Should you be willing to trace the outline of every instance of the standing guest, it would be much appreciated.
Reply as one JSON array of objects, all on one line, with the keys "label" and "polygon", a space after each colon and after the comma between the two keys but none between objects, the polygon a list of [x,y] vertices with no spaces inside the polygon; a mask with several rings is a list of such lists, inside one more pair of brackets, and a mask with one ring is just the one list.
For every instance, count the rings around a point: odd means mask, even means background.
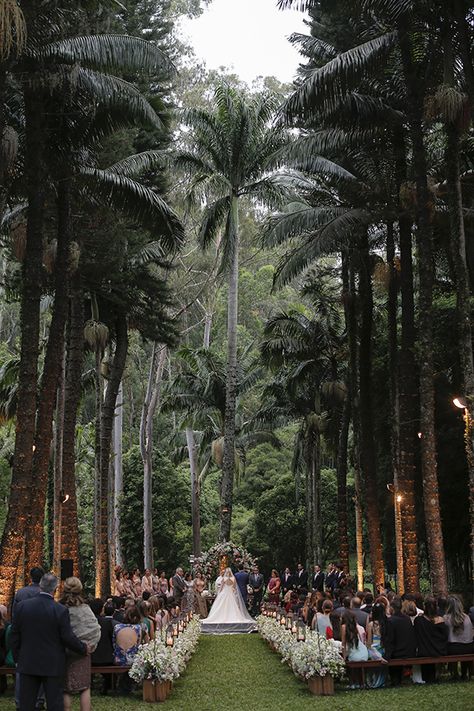
[{"label": "standing guest", "polygon": [[153,577],[150,569],[146,568],[145,572],[141,580],[141,586],[142,594],[147,591],[150,595],[153,594]]},{"label": "standing guest", "polygon": [[[252,598],[251,615],[255,617],[259,614],[263,596],[264,580],[263,575],[260,573],[258,565],[254,565],[249,576],[249,584],[252,590]],[[278,571],[275,571],[278,582],[279,583]]]},{"label": "standing guest", "polygon": [[[63,595],[60,601],[69,611],[69,615],[73,632],[80,640],[88,645],[91,652],[95,650],[100,639],[101,633],[99,624],[92,610],[83,597],[83,587],[81,581],[76,577],[71,577],[66,579],[63,590]],[[64,685],[64,711],[70,711],[72,703],[72,694],[79,693],[80,697],[80,711],[90,711],[91,707],[90,687],[91,679],[91,655],[83,656],[67,655],[66,675]]]},{"label": "standing guest", "polygon": [[[12,620],[15,613],[16,606],[21,602],[32,597],[34,597],[40,593],[39,583],[44,573],[43,569],[40,567],[33,567],[30,571],[30,584],[19,589],[15,594],[12,607]],[[16,708],[20,709],[20,675],[18,672],[15,676],[15,698]],[[38,696],[36,708],[41,709],[44,705],[44,692],[41,687]]]},{"label": "standing guest", "polygon": [[367,624],[369,617],[368,613],[360,609],[361,607],[361,599],[358,597],[353,597],[351,600],[350,606],[357,620],[357,623],[365,629],[367,629]]},{"label": "standing guest", "polygon": [[141,577],[139,568],[135,568],[131,576],[132,590],[135,599],[139,599],[141,597],[142,591]]},{"label": "standing guest", "polygon": [[282,584],[277,571],[274,569],[272,569],[270,578],[267,586],[268,592],[269,602],[273,604],[278,604],[280,600],[280,592]]},{"label": "standing guest", "polygon": [[294,583],[294,579],[289,568],[290,567],[286,567],[281,577],[281,589],[284,596],[293,589]]},{"label": "standing guest", "polygon": [[295,577],[295,582],[297,593],[306,592],[308,588],[308,574],[301,563],[297,563],[297,571]]},{"label": "standing guest", "polygon": [[[8,611],[6,605],[0,605],[0,666],[4,666],[6,662],[7,652],[7,641],[6,634],[9,627],[8,616]],[[7,688],[7,675],[0,675],[0,694],[3,694]]]},{"label": "standing guest", "polygon": [[159,581],[159,590],[160,594],[166,597],[170,596],[169,595],[169,587],[165,571],[160,572]]},{"label": "standing guest", "polygon": [[[402,602],[400,596],[394,596],[390,604],[391,615],[388,619],[387,629],[386,652],[386,660],[397,659],[412,658],[416,656],[416,641],[413,626],[410,617],[402,613]],[[390,667],[390,676],[392,686],[401,685],[402,673],[403,668],[401,667]]]},{"label": "standing guest", "polygon": [[[354,613],[350,610],[346,610],[343,615],[341,633],[343,658],[348,661],[368,661],[368,651],[365,643],[366,639],[366,634],[364,629],[358,624]],[[350,670],[349,674],[351,683],[350,688],[359,688],[361,685],[361,675],[359,670]]]},{"label": "standing guest", "polygon": [[333,586],[333,590],[338,589],[342,589],[346,587],[346,575],[344,571],[341,563],[335,564],[336,570],[335,584]]},{"label": "standing guest", "polygon": [[[473,633],[473,626],[469,616],[464,613],[463,607],[459,598],[455,596],[448,596],[446,614],[444,618],[449,630],[448,645],[447,651],[448,655],[461,655],[474,653]],[[472,662],[461,662],[461,677],[464,681],[468,676],[469,668]],[[451,670],[451,676],[457,679],[457,663],[455,668]]]},{"label": "standing guest", "polygon": [[[91,656],[92,672],[94,672],[93,666],[108,666],[113,664],[113,634],[114,624],[113,617],[114,607],[112,603],[108,602],[104,605],[102,599],[96,598],[90,602],[91,609],[95,616],[100,627],[100,639],[98,644]],[[102,687],[101,694],[106,696],[111,687],[112,680],[110,675],[102,675]]]},{"label": "standing guest", "polygon": [[[437,608],[437,602],[434,597],[427,597],[424,602],[424,613],[415,617],[414,622],[414,627],[417,649],[417,656],[422,657],[435,657],[447,655],[449,631],[448,627],[442,617],[438,615]],[[436,681],[436,665],[421,665],[421,670],[422,680],[427,683],[431,683]]]},{"label": "standing guest", "polygon": [[29,598],[37,596],[40,592],[40,588],[39,584],[44,572],[42,568],[38,567],[33,567],[30,571],[30,584],[19,589],[15,594],[12,607],[12,621],[17,604]]},{"label": "standing guest", "polygon": [[336,586],[337,578],[337,572],[334,563],[330,563],[328,566],[328,570],[325,581],[326,589],[333,593]]},{"label": "standing guest", "polygon": [[181,609],[184,613],[184,611],[192,610],[194,607],[194,597],[195,599],[194,583],[191,572],[187,572],[184,577],[185,586],[185,590],[182,598],[181,605]]},{"label": "standing guest", "polygon": [[184,578],[184,570],[179,566],[176,570],[176,572],[171,581],[173,590],[174,599],[177,606],[181,607],[182,599],[187,587]]},{"label": "standing guest", "polygon": [[199,615],[200,619],[205,619],[208,615],[207,603],[203,593],[206,588],[206,582],[203,576],[200,572],[197,572],[195,577],[194,584],[194,590],[195,594],[194,601],[194,612]]},{"label": "standing guest", "polygon": [[128,597],[133,596],[133,590],[132,583],[130,577],[130,573],[127,571],[122,571],[123,598],[124,597]]},{"label": "standing guest", "polygon": [[82,642],[74,633],[71,627],[68,611],[65,607],[54,601],[54,594],[58,586],[58,577],[48,573],[42,576],[39,585],[40,593],[17,604],[11,630],[11,644],[14,659],[17,665],[17,671],[20,675],[20,711],[34,711],[40,685],[44,687],[48,711],[64,711],[63,691],[63,679],[66,668],[66,648],[84,656],[89,652],[90,647]]},{"label": "standing guest", "polygon": [[315,565],[314,567],[311,586],[313,591],[323,592],[324,588],[325,577],[324,573],[319,565]]}]

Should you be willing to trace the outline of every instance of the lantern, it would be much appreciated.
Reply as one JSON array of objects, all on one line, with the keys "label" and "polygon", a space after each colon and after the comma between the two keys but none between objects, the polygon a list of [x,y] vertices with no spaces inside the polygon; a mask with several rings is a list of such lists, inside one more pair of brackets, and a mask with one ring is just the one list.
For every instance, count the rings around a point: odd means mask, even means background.
[{"label": "lantern", "polygon": [[173,637],[173,630],[172,625],[169,625],[167,629],[166,638],[166,646],[169,647],[173,647],[174,642]]},{"label": "lantern", "polygon": [[306,627],[305,623],[301,620],[298,622],[297,629],[297,641],[305,641],[306,635]]}]

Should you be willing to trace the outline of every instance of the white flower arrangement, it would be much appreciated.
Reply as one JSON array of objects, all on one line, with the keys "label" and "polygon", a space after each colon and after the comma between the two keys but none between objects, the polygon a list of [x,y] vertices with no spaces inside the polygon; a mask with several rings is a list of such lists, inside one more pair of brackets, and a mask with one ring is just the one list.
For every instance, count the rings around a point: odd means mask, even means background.
[{"label": "white flower arrangement", "polygon": [[195,558],[193,564],[193,571],[202,573],[208,580],[214,580],[220,573],[222,559],[226,558],[226,566],[233,567],[237,567],[242,564],[246,570],[250,570],[257,560],[244,548],[231,542],[218,543],[205,552],[199,557]]},{"label": "white flower arrangement", "polygon": [[329,675],[335,678],[341,678],[345,672],[345,663],[336,646],[329,640],[315,631],[308,631],[305,641],[297,644],[292,648],[289,661],[291,667],[296,675],[306,680],[314,676],[318,675],[323,677]]},{"label": "white flower arrangement", "polygon": [[315,631],[306,630],[306,641],[298,641],[292,633],[284,627],[275,619],[270,617],[260,616],[257,620],[258,631],[265,640],[273,644],[275,648],[282,657],[282,661],[289,664],[296,676],[306,680],[316,675],[323,676],[329,675],[335,678],[341,678],[345,672],[345,663],[336,645]]},{"label": "white flower arrangement", "polygon": [[201,630],[199,618],[195,617],[188,623],[185,631],[177,638],[173,647],[167,647],[164,641],[158,638],[146,644],[140,646],[128,675],[139,684],[145,680],[152,680],[160,682],[175,681],[184,671],[191,657],[195,651],[199,640]]}]

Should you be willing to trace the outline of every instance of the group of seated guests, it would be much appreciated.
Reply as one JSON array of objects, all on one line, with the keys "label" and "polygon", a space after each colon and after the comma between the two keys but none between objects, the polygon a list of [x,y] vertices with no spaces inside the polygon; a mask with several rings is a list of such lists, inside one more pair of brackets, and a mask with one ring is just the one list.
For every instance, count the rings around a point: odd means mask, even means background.
[{"label": "group of seated guests", "polygon": [[[288,593],[284,602],[285,610],[301,616],[308,626],[339,645],[346,661],[384,660],[474,654],[474,607],[470,611],[470,616],[465,613],[461,599],[457,596],[440,597],[412,595],[397,596],[391,590],[375,597],[368,589],[351,595],[347,591],[325,592],[317,591],[298,595],[294,590]],[[412,666],[412,680],[416,683],[431,683],[436,681],[437,670],[435,664]],[[367,686],[374,688],[385,686],[386,674],[384,670],[367,673]],[[389,668],[391,685],[401,684],[403,666]],[[471,662],[461,663],[461,678],[466,679],[472,666]],[[359,672],[351,671],[351,688],[360,687]],[[457,664],[450,666],[451,676],[457,678],[458,670]]]}]

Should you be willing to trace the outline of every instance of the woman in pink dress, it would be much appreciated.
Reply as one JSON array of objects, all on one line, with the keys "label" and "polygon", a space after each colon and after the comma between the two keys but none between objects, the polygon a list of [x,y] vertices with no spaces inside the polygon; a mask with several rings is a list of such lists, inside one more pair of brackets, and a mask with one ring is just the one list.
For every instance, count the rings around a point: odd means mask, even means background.
[{"label": "woman in pink dress", "polygon": [[141,585],[142,593],[146,591],[153,595],[153,580],[151,570],[147,567],[141,581]]},{"label": "woman in pink dress", "polygon": [[160,572],[159,581],[159,593],[167,597],[169,596],[169,587],[165,571]]},{"label": "woman in pink dress", "polygon": [[140,598],[142,594],[142,584],[140,572],[139,568],[135,568],[133,572],[132,581],[132,588],[135,598]]},{"label": "woman in pink dress", "polygon": [[123,578],[123,573],[121,570],[117,570],[115,575],[116,575],[114,583],[113,591],[113,595],[119,597],[123,597],[126,595],[125,588],[125,582]]}]

